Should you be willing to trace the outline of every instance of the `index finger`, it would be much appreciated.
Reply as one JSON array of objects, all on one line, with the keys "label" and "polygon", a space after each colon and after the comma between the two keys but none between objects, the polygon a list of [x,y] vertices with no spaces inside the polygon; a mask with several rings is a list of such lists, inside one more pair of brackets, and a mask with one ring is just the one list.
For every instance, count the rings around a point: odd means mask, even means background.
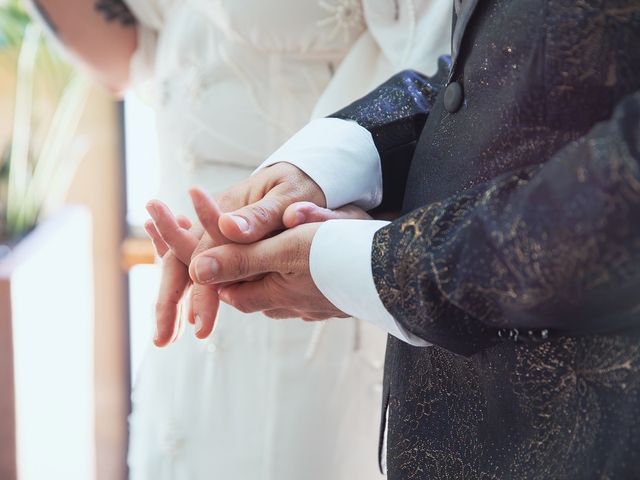
[{"label": "index finger", "polygon": [[202,226],[209,235],[212,241],[213,245],[222,245],[230,242],[221,232],[219,228],[219,219],[222,214],[220,207],[212,197],[202,189],[198,187],[193,187],[189,192],[194,208]]},{"label": "index finger", "polygon": [[147,205],[147,210],[152,217],[156,227],[162,238],[175,254],[183,263],[188,264],[194,250],[198,244],[198,238],[191,232],[187,229],[183,228],[167,206],[163,203],[156,200],[151,200]]},{"label": "index finger", "polygon": [[300,234],[305,226],[286,231],[279,235],[249,245],[241,244],[229,244],[207,250],[195,257],[191,263],[189,270],[191,278],[197,283],[202,285],[221,284],[228,282],[246,281],[254,276],[267,273],[291,271],[299,268],[299,255],[309,256],[303,252],[301,248]]}]

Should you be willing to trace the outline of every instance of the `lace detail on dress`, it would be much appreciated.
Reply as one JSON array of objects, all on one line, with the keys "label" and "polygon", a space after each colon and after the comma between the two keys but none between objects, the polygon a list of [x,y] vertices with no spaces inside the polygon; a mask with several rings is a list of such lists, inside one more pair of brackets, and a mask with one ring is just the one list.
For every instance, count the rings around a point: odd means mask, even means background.
[{"label": "lace detail on dress", "polygon": [[342,32],[345,44],[351,41],[352,32],[362,32],[366,27],[364,12],[361,0],[335,0],[331,2],[324,0],[319,0],[319,6],[330,14],[328,17],[318,22],[318,27],[332,27],[332,31],[329,35],[329,39],[334,39]]}]

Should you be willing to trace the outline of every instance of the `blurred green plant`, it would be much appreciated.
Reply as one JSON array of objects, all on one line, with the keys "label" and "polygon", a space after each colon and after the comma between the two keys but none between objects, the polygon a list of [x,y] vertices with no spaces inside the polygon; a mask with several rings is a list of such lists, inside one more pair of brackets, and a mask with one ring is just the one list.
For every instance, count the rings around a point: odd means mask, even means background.
[{"label": "blurred green plant", "polygon": [[91,88],[86,79],[69,68],[44,40],[39,26],[31,22],[18,0],[0,0],[0,57],[4,68],[16,75],[13,119],[10,141],[1,148],[0,167],[0,243],[13,244],[37,225],[39,220],[62,204],[70,183],[86,150],[83,139],[77,135],[78,127]]},{"label": "blurred green plant", "polygon": [[21,43],[25,30],[30,21],[29,17],[22,7],[18,0],[0,0],[0,48],[15,47]]}]

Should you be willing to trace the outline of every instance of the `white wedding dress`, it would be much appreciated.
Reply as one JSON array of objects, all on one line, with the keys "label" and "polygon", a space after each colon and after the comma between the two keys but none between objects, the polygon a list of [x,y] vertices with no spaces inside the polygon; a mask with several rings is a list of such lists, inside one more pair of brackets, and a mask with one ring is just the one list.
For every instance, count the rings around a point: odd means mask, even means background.
[{"label": "white wedding dress", "polygon": [[[451,0],[173,0],[127,0],[141,24],[140,44],[132,65],[136,84],[153,93],[159,131],[162,189],[159,194],[176,212],[190,214],[186,191],[193,183],[217,193],[249,175],[265,158],[312,117],[331,113],[362,95],[401,68],[410,67],[433,72],[437,55],[448,51]],[[212,479],[237,480],[370,480],[379,477],[377,462],[382,371],[385,335],[356,319],[342,319],[321,323],[270,320],[259,314],[245,315],[223,305],[214,334],[207,341],[197,341],[189,328],[179,342],[166,349],[149,348],[134,385],[129,462],[132,480],[189,480]]]}]

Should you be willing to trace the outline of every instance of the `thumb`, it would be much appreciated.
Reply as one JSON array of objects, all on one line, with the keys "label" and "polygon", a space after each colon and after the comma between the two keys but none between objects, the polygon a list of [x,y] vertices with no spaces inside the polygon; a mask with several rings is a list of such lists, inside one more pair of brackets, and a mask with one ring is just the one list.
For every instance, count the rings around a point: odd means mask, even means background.
[{"label": "thumb", "polygon": [[338,219],[354,219],[369,220],[372,218],[363,210],[353,205],[348,205],[339,209],[333,210],[321,207],[309,202],[298,202],[289,206],[285,211],[283,218],[283,223],[286,228],[291,228],[308,223],[324,222],[329,220]]},{"label": "thumb", "polygon": [[287,195],[275,188],[260,200],[233,212],[228,213],[221,216],[219,222],[220,231],[227,238],[233,242],[246,244],[256,242],[265,238],[271,234],[284,228],[282,221],[284,212],[290,201]]}]

